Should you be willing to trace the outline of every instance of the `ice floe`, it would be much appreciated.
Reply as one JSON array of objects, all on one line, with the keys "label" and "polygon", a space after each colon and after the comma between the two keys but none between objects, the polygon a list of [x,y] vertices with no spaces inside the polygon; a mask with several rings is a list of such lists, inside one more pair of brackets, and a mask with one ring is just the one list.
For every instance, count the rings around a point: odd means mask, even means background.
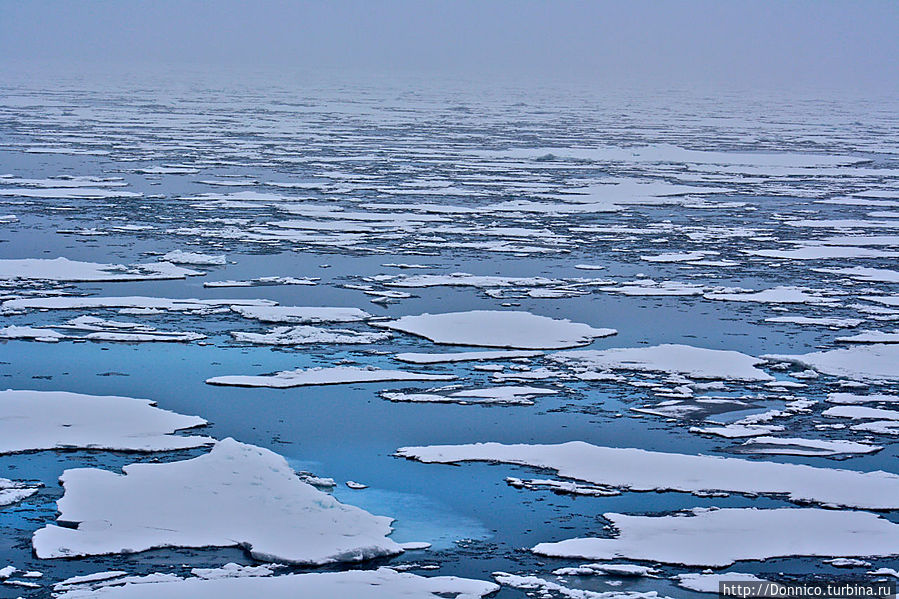
[{"label": "ice floe", "polygon": [[276,306],[272,305],[242,305],[232,304],[232,309],[243,317],[271,323],[312,324],[332,322],[338,323],[362,321],[371,317],[369,313],[357,308],[327,307]]},{"label": "ice floe", "polygon": [[381,599],[481,599],[499,591],[499,586],[490,582],[451,576],[423,577],[384,567],[374,570],[359,570],[271,576],[225,576],[184,578],[168,575],[161,579],[157,576],[118,578],[115,586],[71,588],[59,595],[58,599],[199,599],[218,599],[234,597],[265,597],[269,599],[326,598]]},{"label": "ice floe", "polygon": [[200,265],[226,265],[226,260],[225,256],[218,255],[218,256],[199,253],[186,252],[181,250],[175,250],[167,253],[162,256],[160,260],[177,264]]},{"label": "ice floe", "polygon": [[798,355],[773,354],[761,356],[766,359],[788,362],[826,374],[866,381],[890,381],[899,380],[899,344],[873,344],[843,349],[827,350]]},{"label": "ice floe", "polygon": [[437,314],[423,314],[415,316],[405,316],[392,321],[372,323],[374,325],[423,337],[440,344],[477,346],[519,349],[557,349],[589,344],[593,339],[616,334],[614,329],[592,327],[586,324],[540,316],[521,311],[503,311],[476,310],[472,311]]},{"label": "ice floe", "polygon": [[73,282],[101,282],[176,279],[205,274],[201,272],[184,268],[165,262],[150,264],[137,264],[129,266],[76,261],[61,257],[54,259],[10,259],[0,260],[0,280],[31,280]]},{"label": "ice floe", "polygon": [[9,505],[30,497],[39,491],[39,486],[32,484],[14,481],[4,478],[0,478],[0,506]]},{"label": "ice floe", "polygon": [[[75,524],[74,528],[50,524],[34,533],[33,548],[40,559],[137,552],[162,547],[242,547],[258,560],[300,564],[321,564],[359,561],[401,553],[403,548],[385,536],[391,533],[391,520],[342,503],[300,480],[282,457],[267,450],[228,439],[218,442],[210,453],[188,460],[160,464],[138,463],[125,466],[122,474],[91,468],[66,470],[60,479],[66,491],[58,502],[59,522]],[[168,499],[160,503],[161,493]]]},{"label": "ice floe", "polygon": [[55,449],[99,449],[142,452],[161,451],[198,447],[211,444],[214,440],[200,436],[181,436],[170,434],[176,431],[205,425],[207,421],[196,416],[188,416],[157,408],[155,403],[150,400],[111,396],[98,396],[56,391],[5,390],[0,392],[0,454]]},{"label": "ice floe", "polygon": [[599,560],[630,559],[694,566],[724,567],[738,561],[790,556],[852,557],[890,556],[899,554],[899,525],[867,512],[798,508],[758,509],[754,508],[694,509],[668,516],[638,516],[614,513],[604,514],[618,533],[612,538],[578,538],[536,545],[531,551],[545,556]]},{"label": "ice floe", "polygon": [[313,368],[305,370],[284,371],[268,375],[247,376],[243,375],[218,376],[207,379],[206,383],[214,385],[254,387],[288,388],[300,386],[338,384],[365,383],[396,381],[430,381],[451,380],[456,377],[449,375],[438,375],[418,373],[396,370],[389,370],[369,367],[337,366]]},{"label": "ice floe", "polygon": [[583,442],[569,442],[555,445],[539,445],[486,443],[399,448],[395,455],[423,462],[451,464],[466,461],[497,462],[555,470],[563,477],[634,491],[675,491],[688,492],[712,490],[750,494],[783,494],[792,501],[875,509],[896,509],[899,504],[899,496],[891,497],[899,487],[899,475],[881,471],[864,472],[712,456],[668,453],[629,448],[600,447]]},{"label": "ice floe", "polygon": [[757,368],[765,360],[734,351],[710,349],[678,344],[665,344],[651,347],[633,348],[616,348],[604,350],[583,350],[560,352],[547,356],[550,360],[569,366],[580,372],[624,370],[666,373],[674,373],[700,379],[728,379],[746,381],[774,381],[774,377]]},{"label": "ice floe", "polygon": [[393,357],[399,361],[416,364],[429,364],[450,363],[468,361],[476,361],[510,359],[526,358],[540,356],[544,352],[536,351],[470,351],[468,352],[436,353],[400,353]]},{"label": "ice floe", "polygon": [[538,396],[556,394],[557,390],[533,387],[504,386],[491,388],[473,389],[444,393],[440,393],[440,389],[429,390],[422,392],[408,392],[384,391],[380,393],[381,397],[394,402],[416,402],[423,403],[496,404],[533,405],[533,399]]},{"label": "ice floe", "polygon": [[274,328],[269,333],[231,332],[236,341],[267,345],[333,344],[372,344],[387,340],[393,336],[389,332],[361,332],[343,329],[326,329],[308,326],[287,326]]}]

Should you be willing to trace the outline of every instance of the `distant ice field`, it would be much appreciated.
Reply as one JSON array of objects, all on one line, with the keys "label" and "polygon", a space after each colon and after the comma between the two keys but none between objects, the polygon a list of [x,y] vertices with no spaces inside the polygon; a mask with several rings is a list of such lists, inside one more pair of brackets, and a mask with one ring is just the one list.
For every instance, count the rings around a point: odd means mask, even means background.
[{"label": "distant ice field", "polygon": [[[884,100],[665,96],[579,90],[473,89],[398,81],[343,87],[309,81],[260,84],[62,80],[51,85],[35,80],[0,82],[0,411],[0,563],[0,588],[25,597],[162,596],[199,589],[225,598],[246,589],[378,588],[416,598],[494,596],[592,597],[615,590],[624,596],[699,597],[704,568],[780,580],[809,573],[854,575],[895,566],[899,511],[889,493],[899,474],[899,343],[899,111]],[[722,540],[742,529],[779,532],[794,516],[815,530],[796,547],[760,535],[737,551]],[[711,544],[678,556],[678,537],[689,533]],[[249,496],[265,527],[234,507]],[[187,498],[210,497],[221,519]],[[100,480],[122,501],[102,503]],[[652,547],[652,530],[664,535],[665,547]],[[756,475],[743,481],[727,466]]]}]

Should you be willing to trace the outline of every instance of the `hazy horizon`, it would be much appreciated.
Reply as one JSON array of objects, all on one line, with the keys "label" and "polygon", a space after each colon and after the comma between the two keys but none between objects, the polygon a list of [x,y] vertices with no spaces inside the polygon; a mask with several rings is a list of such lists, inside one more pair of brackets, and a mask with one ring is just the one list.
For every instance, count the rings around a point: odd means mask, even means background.
[{"label": "hazy horizon", "polygon": [[496,78],[526,84],[561,80],[608,87],[696,87],[704,90],[727,89],[795,90],[821,88],[876,95],[899,90],[899,35],[899,2],[838,3],[834,2],[645,2],[411,2],[407,1],[318,3],[270,1],[250,4],[229,0],[213,3],[171,1],[68,3],[56,1],[15,2],[0,0],[0,44],[5,70],[45,69],[70,72],[111,71],[200,70],[214,72],[243,72],[408,74],[435,78]]}]

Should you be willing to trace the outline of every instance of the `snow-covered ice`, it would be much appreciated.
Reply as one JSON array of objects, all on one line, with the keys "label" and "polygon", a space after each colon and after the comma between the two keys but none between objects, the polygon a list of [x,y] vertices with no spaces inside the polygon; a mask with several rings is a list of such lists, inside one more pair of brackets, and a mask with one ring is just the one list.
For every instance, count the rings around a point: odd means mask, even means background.
[{"label": "snow-covered ice", "polygon": [[569,442],[555,445],[541,445],[484,443],[399,448],[395,455],[427,463],[452,464],[467,461],[498,462],[554,470],[563,477],[634,491],[673,491],[688,492],[713,490],[749,494],[782,494],[793,501],[873,509],[897,509],[899,503],[899,482],[899,475],[881,471],[867,472],[815,467],[797,464],[756,461],[729,457],[668,453],[629,448],[600,447],[583,442]]},{"label": "snow-covered ice", "polygon": [[321,564],[359,561],[401,553],[403,548],[388,538],[391,520],[342,503],[300,480],[282,457],[268,450],[226,439],[217,443],[210,453],[189,460],[158,464],[138,463],[125,466],[122,474],[90,468],[68,470],[60,477],[66,493],[58,502],[59,522],[76,523],[77,528],[49,525],[34,533],[33,548],[40,559],[119,553],[133,553],[161,547],[243,547],[257,560],[301,564]]},{"label": "snow-covered ice", "polygon": [[667,516],[638,516],[615,513],[604,514],[617,532],[612,538],[577,538],[556,542],[537,544],[532,550],[539,555],[597,560],[630,559],[696,566],[724,567],[741,560],[757,560],[786,556],[865,557],[899,555],[899,525],[868,512],[797,508],[759,509],[754,508],[695,509]]},{"label": "snow-covered ice", "polygon": [[58,391],[0,390],[0,453],[14,453],[39,450],[90,449],[148,452],[200,447],[214,442],[209,437],[172,435],[176,431],[206,425],[206,420],[196,416],[187,416],[160,409],[150,400],[110,396],[97,396]]},{"label": "snow-covered ice", "polygon": [[595,328],[586,324],[540,316],[521,311],[505,311],[476,310],[472,311],[437,314],[423,314],[415,316],[405,316],[392,321],[371,323],[374,325],[423,337],[440,344],[478,346],[517,349],[557,349],[589,344],[593,339],[616,334],[615,329]]},{"label": "snow-covered ice", "polygon": [[315,368],[303,370],[284,371],[269,375],[258,375],[254,376],[240,375],[221,376],[209,378],[205,381],[211,385],[285,388],[310,385],[342,384],[397,381],[428,381],[451,380],[456,377],[449,375],[437,375],[394,370],[379,369],[374,367],[337,366]]}]

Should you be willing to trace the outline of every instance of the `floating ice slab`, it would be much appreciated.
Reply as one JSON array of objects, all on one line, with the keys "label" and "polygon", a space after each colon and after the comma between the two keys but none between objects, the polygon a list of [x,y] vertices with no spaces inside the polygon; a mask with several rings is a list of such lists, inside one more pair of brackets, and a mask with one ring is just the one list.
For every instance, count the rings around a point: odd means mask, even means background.
[{"label": "floating ice slab", "polygon": [[119,297],[52,297],[13,299],[4,301],[2,305],[3,310],[54,309],[114,309],[189,312],[201,313],[223,309],[227,310],[245,307],[257,307],[261,308],[274,306],[275,302],[261,299],[225,299],[219,300],[175,299],[141,296],[123,296]]},{"label": "floating ice slab", "polygon": [[544,599],[555,597],[574,599],[671,599],[669,596],[661,595],[655,591],[596,591],[567,587],[557,582],[550,581],[535,575],[518,575],[497,571],[492,574],[495,580],[502,585],[527,591],[526,597],[537,597]]},{"label": "floating ice slab", "polygon": [[499,387],[458,391],[447,394],[443,394],[432,391],[417,393],[412,393],[385,391],[380,394],[383,398],[396,402],[447,403],[472,404],[470,403],[488,404],[534,405],[532,399],[540,395],[555,394],[559,391],[549,389],[532,387],[503,386]]},{"label": "floating ice slab", "polygon": [[863,281],[878,282],[899,283],[899,271],[883,269],[860,267],[854,267],[852,268],[831,268],[811,269],[817,272],[840,275]]},{"label": "floating ice slab", "polygon": [[783,303],[824,304],[832,304],[837,302],[832,298],[828,298],[813,290],[792,286],[783,286],[750,293],[708,293],[703,296],[708,299],[743,302],[772,303],[776,304]]},{"label": "floating ice slab", "polygon": [[782,316],[778,317],[765,318],[765,322],[800,324],[804,324],[834,328],[853,328],[865,321],[861,319],[850,318],[813,317],[795,316]]},{"label": "floating ice slab", "polygon": [[501,311],[475,310],[475,311],[407,316],[384,323],[373,323],[374,325],[423,337],[440,344],[477,346],[522,349],[556,349],[589,344],[593,339],[616,334],[615,329],[595,328],[583,323],[554,319],[521,311]]},{"label": "floating ice slab", "polygon": [[888,332],[880,331],[862,331],[859,334],[847,337],[840,337],[836,339],[837,342],[846,343],[899,343],[899,331]]},{"label": "floating ice slab", "polygon": [[498,462],[556,470],[560,476],[635,491],[673,491],[690,492],[711,490],[751,494],[784,494],[791,500],[873,509],[896,509],[899,505],[899,475],[880,471],[864,472],[701,455],[690,455],[649,451],[640,449],[599,447],[583,442],[570,442],[556,445],[539,445],[486,443],[399,448],[396,455],[428,463],[454,463],[466,461]]},{"label": "floating ice slab", "polygon": [[222,255],[217,256],[199,253],[187,252],[179,250],[175,250],[167,253],[160,258],[160,260],[178,264],[201,265],[226,265],[226,258]]},{"label": "floating ice slab", "polygon": [[308,326],[277,327],[266,333],[234,332],[230,333],[236,340],[255,344],[272,345],[327,344],[370,344],[384,341],[392,337],[392,333],[384,332],[363,332],[341,329],[326,329]]},{"label": "floating ice slab", "polygon": [[831,440],[758,436],[747,441],[742,444],[743,449],[756,453],[776,455],[830,456],[834,455],[863,454],[876,453],[884,448],[881,446],[845,440]]},{"label": "floating ice slab", "polygon": [[214,440],[200,436],[178,436],[170,434],[175,431],[205,425],[207,421],[196,416],[186,416],[155,407],[155,401],[125,397],[84,395],[75,393],[50,391],[5,390],[0,392],[0,453],[15,453],[29,451],[57,449],[99,449],[147,452],[193,448],[211,444]]},{"label": "floating ice slab", "polygon": [[451,380],[456,377],[449,375],[435,375],[393,370],[384,370],[373,367],[364,368],[347,366],[324,368],[300,369],[293,371],[284,371],[269,375],[247,376],[237,375],[213,377],[205,381],[212,385],[258,387],[287,388],[292,387],[314,385],[341,384],[395,381],[422,381]]},{"label": "floating ice slab", "polygon": [[608,560],[623,558],[693,566],[723,567],[741,560],[757,560],[787,556],[857,557],[899,555],[899,525],[867,512],[788,508],[762,510],[754,508],[705,509],[697,508],[686,512],[662,517],[636,516],[614,513],[603,514],[619,532],[614,538],[576,538],[558,542],[538,544],[531,550],[540,555],[556,557]]},{"label": "floating ice slab", "polygon": [[205,273],[176,266],[169,263],[139,264],[128,267],[122,265],[75,261],[60,257],[55,259],[10,259],[0,260],[0,280],[42,280],[66,282],[103,282],[172,279],[178,279]]},{"label": "floating ice slab", "polygon": [[734,351],[709,349],[677,344],[666,344],[657,346],[641,348],[616,348],[605,350],[583,350],[563,352],[550,355],[548,359],[569,365],[579,370],[594,371],[628,370],[679,374],[700,379],[728,379],[748,381],[774,381],[774,377],[755,367],[765,360]]},{"label": "floating ice slab", "polygon": [[59,522],[77,523],[77,529],[49,525],[35,532],[32,546],[40,559],[136,552],[162,547],[243,547],[258,560],[300,564],[321,564],[358,561],[402,553],[401,547],[386,536],[391,532],[391,518],[374,516],[358,508],[341,504],[329,495],[301,481],[283,458],[265,449],[228,439],[218,442],[210,453],[190,460],[160,464],[137,463],[123,467],[124,474],[89,468],[68,470],[60,477],[66,493],[58,502]]},{"label": "floating ice slab", "polygon": [[331,322],[352,322],[361,321],[371,317],[369,313],[357,308],[329,307],[272,306],[247,306],[235,305],[231,308],[243,317],[272,323],[313,324]]},{"label": "floating ice slab", "polygon": [[829,375],[869,381],[892,381],[899,380],[899,344],[873,344],[843,349],[829,350],[797,355],[773,354],[761,356],[766,359],[789,362]]},{"label": "floating ice slab", "polygon": [[39,491],[39,487],[36,486],[14,481],[4,478],[0,478],[0,506],[8,505],[15,503],[33,495]]},{"label": "floating ice slab", "polygon": [[526,358],[539,356],[544,353],[540,351],[472,351],[468,352],[438,353],[401,353],[396,355],[395,358],[400,361],[417,364],[426,364],[449,363],[467,361],[474,361],[507,359]]},{"label": "floating ice slab", "polygon": [[73,590],[59,595],[58,599],[218,599],[261,597],[268,599],[462,599],[480,599],[499,591],[499,586],[493,583],[451,576],[423,577],[383,567],[373,570],[282,575],[283,576],[198,578],[157,580],[149,577],[133,579],[124,585],[103,587],[87,594],[80,590]]}]

